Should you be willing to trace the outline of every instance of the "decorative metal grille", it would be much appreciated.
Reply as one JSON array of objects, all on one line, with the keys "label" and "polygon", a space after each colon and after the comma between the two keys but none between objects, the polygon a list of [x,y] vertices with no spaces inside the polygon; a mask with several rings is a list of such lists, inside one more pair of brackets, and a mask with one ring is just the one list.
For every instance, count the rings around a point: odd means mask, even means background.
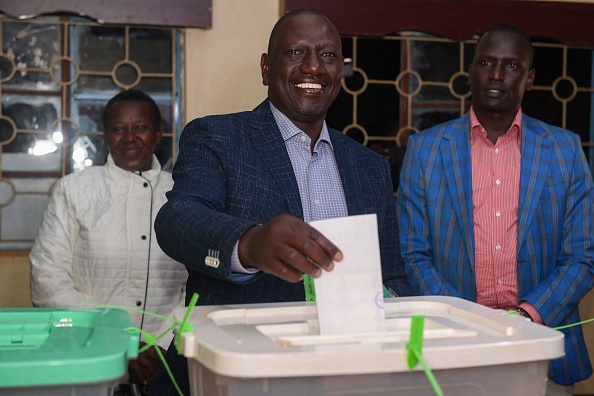
[{"label": "decorative metal grille", "polygon": [[[158,154],[166,169],[175,157],[176,137],[181,129],[180,102],[181,68],[180,61],[181,31],[174,29],[100,25],[80,19],[45,18],[23,21],[0,18],[0,100],[2,105],[0,123],[0,249],[29,248],[34,238],[52,185],[61,176],[89,165],[102,163],[107,155],[102,137],[100,116],[104,103],[119,90],[135,87],[149,93],[161,107],[168,131]],[[391,163],[395,188],[408,135],[463,114],[470,105],[467,81],[467,66],[472,58],[476,40],[457,41],[410,32],[383,38],[343,37],[344,54],[353,60],[343,80],[343,89],[328,114],[328,124],[385,155]],[[546,122],[567,128],[579,134],[590,162],[594,163],[594,65],[592,48],[580,48],[534,39],[536,78],[532,91],[526,94],[523,105],[524,112]]]},{"label": "decorative metal grille", "polygon": [[[446,39],[408,31],[399,35],[380,38],[342,37],[344,55],[352,60],[344,72],[343,89],[329,112],[328,124],[367,146],[385,155],[391,163],[393,182],[396,190],[402,160],[409,135],[434,125],[460,116],[466,112],[470,105],[470,96],[467,70],[474,54],[476,39],[460,41]],[[532,90],[526,93],[523,104],[523,112],[548,123],[569,129],[581,136],[583,147],[594,171],[594,89],[592,84],[594,72],[594,52],[592,48],[577,48],[534,38],[536,78]]]},{"label": "decorative metal grille", "polygon": [[45,17],[28,20],[17,20],[0,17],[0,147],[0,249],[29,248],[34,239],[53,184],[59,177],[86,167],[105,163],[107,151],[102,134],[102,110],[107,101],[120,90],[134,88],[149,93],[160,107],[165,126],[165,133],[156,153],[164,168],[170,168],[176,151],[176,137],[181,127],[180,102],[181,68],[181,31],[177,29],[134,26],[103,25],[80,18]]}]

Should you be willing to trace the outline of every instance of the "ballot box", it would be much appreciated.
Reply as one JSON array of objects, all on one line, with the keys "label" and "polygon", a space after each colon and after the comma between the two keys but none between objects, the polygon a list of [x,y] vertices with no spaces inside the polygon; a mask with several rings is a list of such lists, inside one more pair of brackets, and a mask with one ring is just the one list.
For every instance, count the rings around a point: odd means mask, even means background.
[{"label": "ballot box", "polygon": [[[445,395],[458,396],[483,395],[542,395],[546,386],[548,361],[564,355],[563,333],[537,324],[521,316],[511,316],[505,311],[491,309],[457,297],[425,297],[389,298],[384,301],[386,332],[368,334],[320,335],[315,303],[284,303],[195,307],[188,319],[194,331],[181,334],[182,351],[188,362],[192,396],[250,396],[259,395],[300,396],[307,395],[344,396],[390,395],[407,396],[436,395],[421,365],[417,365],[410,372],[407,361],[412,316],[424,316],[422,356]],[[182,319],[186,310],[178,309],[176,316]]]},{"label": "ballot box", "polygon": [[139,334],[128,329],[132,326],[129,314],[125,311],[117,309],[99,309],[77,310],[41,308],[24,308],[22,309],[0,309],[0,395],[23,396],[82,396],[111,395],[120,378],[126,374],[129,360],[138,356]]}]

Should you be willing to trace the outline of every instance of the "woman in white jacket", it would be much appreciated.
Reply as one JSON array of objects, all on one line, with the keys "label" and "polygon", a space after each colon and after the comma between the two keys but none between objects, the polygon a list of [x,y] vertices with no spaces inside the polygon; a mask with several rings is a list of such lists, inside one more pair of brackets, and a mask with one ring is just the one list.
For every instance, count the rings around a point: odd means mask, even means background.
[{"label": "woman in white jacket", "polygon": [[[44,307],[88,307],[95,303],[127,306],[169,316],[176,306],[183,306],[187,273],[185,267],[164,254],[156,241],[153,230],[154,217],[166,200],[165,193],[171,189],[173,182],[170,174],[162,171],[154,151],[162,136],[161,115],[155,102],[147,95],[139,91],[122,91],[107,103],[103,116],[105,142],[109,149],[106,165],[92,167],[63,177],[55,185],[30,255],[31,269],[31,297],[34,305]],[[151,348],[130,365],[140,384],[150,381],[159,363],[155,350]],[[131,312],[134,324],[155,335],[168,325],[153,317]],[[172,334],[158,343],[167,347],[172,339]]]}]

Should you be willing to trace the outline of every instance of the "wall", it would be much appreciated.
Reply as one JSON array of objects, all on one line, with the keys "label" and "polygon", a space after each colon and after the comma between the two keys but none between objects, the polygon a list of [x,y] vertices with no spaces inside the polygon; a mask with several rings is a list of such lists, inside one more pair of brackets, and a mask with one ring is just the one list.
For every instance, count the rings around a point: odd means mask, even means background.
[{"label": "wall", "polygon": [[259,64],[261,54],[266,52],[270,32],[280,13],[280,1],[262,0],[213,0],[213,26],[211,30],[195,29],[188,29],[185,35],[186,63],[185,72],[185,116],[187,121],[205,115],[250,110],[259,104],[266,96],[266,89],[262,84]]},{"label": "wall", "polygon": [[29,281],[29,265],[28,252],[24,251],[13,252],[11,251],[0,252],[0,308],[7,307],[31,307]]}]

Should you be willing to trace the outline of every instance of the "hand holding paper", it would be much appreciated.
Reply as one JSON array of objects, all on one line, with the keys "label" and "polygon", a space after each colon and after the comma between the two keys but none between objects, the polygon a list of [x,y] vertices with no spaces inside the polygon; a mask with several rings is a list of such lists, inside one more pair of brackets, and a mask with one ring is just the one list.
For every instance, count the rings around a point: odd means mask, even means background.
[{"label": "hand holding paper", "polygon": [[242,236],[239,241],[238,248],[239,259],[243,266],[257,268],[263,272],[276,276],[289,282],[299,282],[305,273],[315,277],[320,276],[323,271],[331,271],[334,266],[334,261],[340,261],[342,257],[341,253],[331,241],[302,220],[287,214],[283,214],[266,223],[249,228]]},{"label": "hand holding paper", "polygon": [[321,335],[378,332],[385,332],[385,317],[383,305],[383,297],[380,253],[377,226],[377,219],[375,214],[330,219],[311,222],[310,225],[319,231],[339,248],[343,254],[343,259],[335,265],[332,271],[323,273],[321,277],[315,279],[315,286],[318,317],[320,325],[320,331]]}]

